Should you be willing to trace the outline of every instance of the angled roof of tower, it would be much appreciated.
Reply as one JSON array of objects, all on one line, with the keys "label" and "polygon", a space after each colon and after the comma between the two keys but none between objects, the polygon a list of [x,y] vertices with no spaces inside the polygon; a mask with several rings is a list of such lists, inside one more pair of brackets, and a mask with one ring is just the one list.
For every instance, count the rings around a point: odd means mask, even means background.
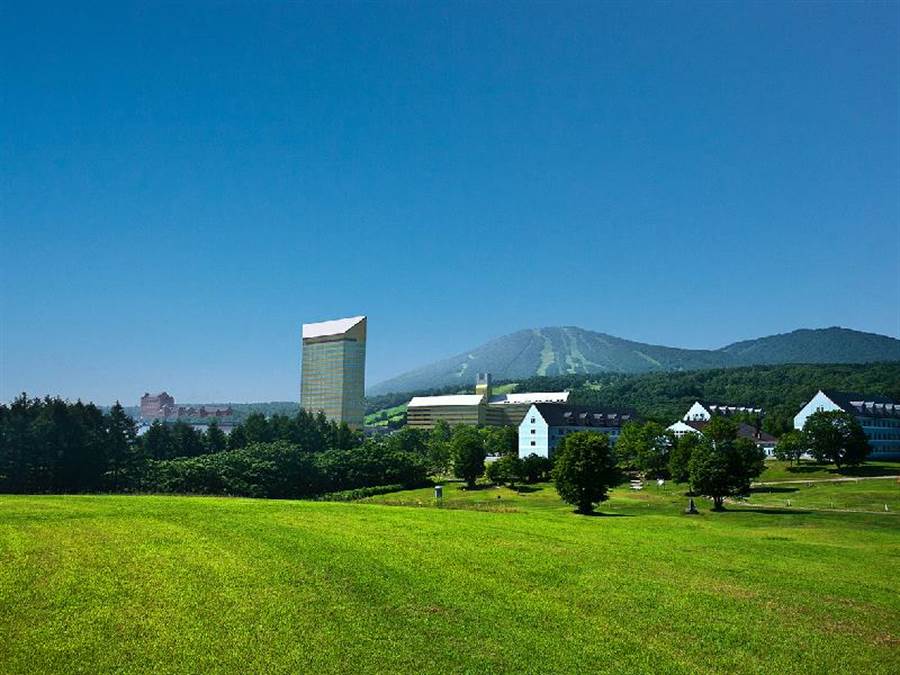
[{"label": "angled roof of tower", "polygon": [[357,316],[355,317],[345,318],[320,322],[316,323],[303,324],[302,329],[302,338],[308,338],[323,337],[327,336],[338,335],[345,333],[358,324],[366,320],[366,316]]}]

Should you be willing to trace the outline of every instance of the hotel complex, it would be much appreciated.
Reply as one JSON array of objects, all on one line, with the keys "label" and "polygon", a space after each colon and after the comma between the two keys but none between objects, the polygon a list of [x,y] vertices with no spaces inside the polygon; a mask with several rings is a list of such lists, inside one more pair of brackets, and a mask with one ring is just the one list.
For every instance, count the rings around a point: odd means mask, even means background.
[{"label": "hotel complex", "polygon": [[366,316],[348,318],[302,325],[302,352],[301,407],[311,412],[323,411],[328,418],[338,423],[346,422],[352,429],[362,429],[364,420],[364,386],[366,339]]},{"label": "hotel complex", "polygon": [[533,403],[564,403],[568,400],[569,392],[543,392],[493,395],[491,377],[488,373],[477,374],[475,393],[438,396],[418,396],[411,399],[407,407],[407,425],[417,428],[433,428],[438,420],[443,420],[452,426],[459,424],[494,426],[518,426]]}]

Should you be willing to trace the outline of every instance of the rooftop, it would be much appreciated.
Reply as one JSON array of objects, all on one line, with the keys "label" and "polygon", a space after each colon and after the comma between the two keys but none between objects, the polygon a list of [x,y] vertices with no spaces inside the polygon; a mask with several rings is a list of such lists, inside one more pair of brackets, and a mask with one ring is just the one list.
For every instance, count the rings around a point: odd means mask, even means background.
[{"label": "rooftop", "polygon": [[537,403],[533,405],[549,426],[581,426],[604,427],[619,427],[629,421],[634,420],[636,416],[632,409],[618,410],[566,405],[554,403]]},{"label": "rooftop", "polygon": [[862,416],[900,418],[900,404],[884,396],[878,395],[869,395],[852,392],[844,392],[825,388],[822,393],[847,412],[855,413]]},{"label": "rooftop", "polygon": [[355,317],[345,318],[320,322],[316,323],[303,324],[302,329],[302,337],[305,338],[326,337],[324,336],[339,335],[345,333],[361,322],[366,320],[366,316],[357,316]]},{"label": "rooftop", "polygon": [[516,393],[495,395],[490,398],[489,404],[494,405],[507,405],[522,404],[545,403],[563,403],[567,402],[569,396],[569,392],[530,392],[528,393]]},{"label": "rooftop", "polygon": [[417,396],[412,398],[408,404],[408,408],[440,406],[474,406],[479,405],[482,401],[484,397],[480,394],[461,394],[457,395],[427,396]]},{"label": "rooftop", "polygon": [[[754,427],[745,423],[740,423],[738,427],[737,437],[747,438],[756,442],[771,443],[777,443],[777,438],[760,429],[758,430]],[[705,421],[683,421],[683,423],[701,432],[710,423]]]}]

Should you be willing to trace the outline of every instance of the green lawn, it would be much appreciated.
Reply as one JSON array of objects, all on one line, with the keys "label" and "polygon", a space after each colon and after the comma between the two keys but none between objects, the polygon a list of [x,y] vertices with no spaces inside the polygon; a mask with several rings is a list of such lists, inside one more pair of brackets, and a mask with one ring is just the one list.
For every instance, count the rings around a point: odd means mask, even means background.
[{"label": "green lawn", "polygon": [[888,506],[888,512],[900,512],[900,482],[893,478],[863,479],[851,482],[812,482],[808,484],[791,484],[755,487],[747,503],[753,505],[785,507],[804,509],[829,509],[863,511],[884,511],[884,507]]},{"label": "green lawn", "polygon": [[900,475],[900,462],[894,461],[871,461],[857,467],[844,467],[839,469],[833,464],[821,464],[805,460],[793,465],[787,462],[776,460],[767,460],[765,464],[766,468],[758,480],[762,482],[771,481],[787,481],[829,479],[849,477]]},{"label": "green lawn", "polygon": [[[360,504],[141,496],[0,497],[0,672],[196,672],[205,670],[287,672],[809,672],[895,673],[900,669],[900,601],[896,585],[900,564],[900,520],[897,513],[771,512],[741,506],[724,513],[685,516],[681,486],[615,491],[600,517],[576,517],[547,484],[522,493],[489,488],[468,492],[448,483],[443,508],[433,508],[430,489],[378,496]],[[889,479],[838,487],[846,498],[873,483],[895,486]]]}]

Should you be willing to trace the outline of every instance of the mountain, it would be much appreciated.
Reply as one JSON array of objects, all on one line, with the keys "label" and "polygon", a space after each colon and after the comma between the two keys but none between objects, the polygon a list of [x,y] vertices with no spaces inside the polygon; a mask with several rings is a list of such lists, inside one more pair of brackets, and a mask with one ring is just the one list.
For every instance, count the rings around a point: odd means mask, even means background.
[{"label": "mountain", "polygon": [[458,384],[462,389],[473,386],[476,373],[489,371],[496,380],[512,380],[536,376],[576,373],[634,373],[693,370],[763,364],[806,363],[859,363],[900,360],[900,340],[886,336],[836,327],[821,329],[806,329],[734,343],[715,350],[686,349],[646,344],[576,327],[549,327],[523,330],[492,340],[479,347],[410,371],[372,386],[368,392],[373,395],[444,387]]}]

